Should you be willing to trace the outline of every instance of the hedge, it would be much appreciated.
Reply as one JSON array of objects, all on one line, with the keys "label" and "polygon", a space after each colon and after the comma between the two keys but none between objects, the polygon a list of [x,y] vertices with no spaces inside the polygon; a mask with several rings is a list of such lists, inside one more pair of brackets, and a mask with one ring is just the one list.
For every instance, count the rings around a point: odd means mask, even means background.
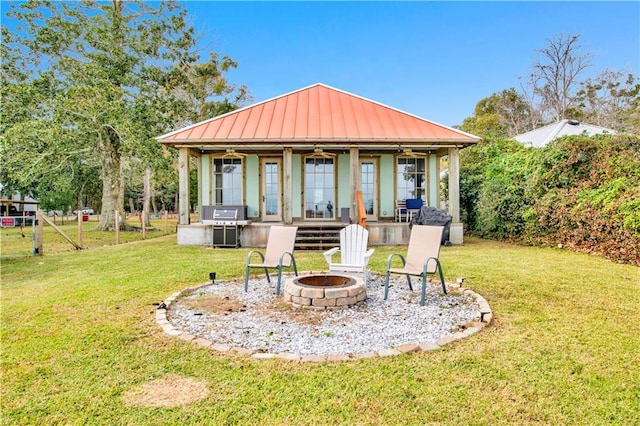
[{"label": "hedge", "polygon": [[496,139],[484,141],[474,147],[466,149],[461,153],[461,215],[467,231],[485,238],[510,240],[528,244],[561,246],[579,251],[599,254],[616,261],[640,265],[640,138],[630,135],[600,135],[594,136],[579,135],[560,138],[543,148],[526,147],[513,140]]}]

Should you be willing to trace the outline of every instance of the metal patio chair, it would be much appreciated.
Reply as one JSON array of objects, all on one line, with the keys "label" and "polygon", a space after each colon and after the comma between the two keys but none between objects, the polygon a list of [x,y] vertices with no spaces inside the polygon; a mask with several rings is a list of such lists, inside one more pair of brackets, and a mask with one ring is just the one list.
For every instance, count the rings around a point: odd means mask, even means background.
[{"label": "metal patio chair", "polygon": [[[271,226],[269,233],[265,254],[255,250],[250,251],[247,256],[244,290],[248,292],[248,285],[250,268],[260,268],[264,269],[268,283],[272,283],[267,269],[277,269],[278,275],[276,289],[276,294],[280,294],[282,268],[293,266],[295,276],[299,276],[293,252],[294,250],[297,227],[291,226]],[[262,263],[252,263],[251,258],[254,253],[260,257]]]},{"label": "metal patio chair", "polygon": [[[427,275],[438,272],[441,282],[443,293],[447,294],[446,286],[441,265],[439,259],[440,246],[443,230],[443,226],[413,225],[411,232],[409,244],[406,258],[399,254],[391,254],[388,258],[386,268],[386,275],[384,287],[384,300],[388,300],[389,278],[390,274],[401,274],[406,276],[410,291],[413,291],[410,275],[422,277],[422,285],[421,306],[424,306],[425,300]],[[392,259],[397,256],[402,260],[402,267],[391,268]]]}]

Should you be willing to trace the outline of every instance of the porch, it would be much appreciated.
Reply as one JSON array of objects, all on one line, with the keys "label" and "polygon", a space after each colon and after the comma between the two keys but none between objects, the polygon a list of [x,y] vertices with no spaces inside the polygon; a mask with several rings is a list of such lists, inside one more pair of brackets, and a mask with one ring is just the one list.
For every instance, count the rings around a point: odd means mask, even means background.
[{"label": "porch", "polygon": [[[317,250],[325,250],[339,245],[339,230],[349,224],[339,221],[318,221],[314,222],[304,221],[294,221],[290,226],[297,226],[296,249]],[[410,233],[409,223],[403,222],[382,221],[378,222],[367,223],[367,229],[369,233],[369,245],[404,245],[408,244]],[[186,225],[178,225],[177,235],[179,245],[194,245],[213,246],[214,225],[202,223],[193,223]],[[275,225],[285,225],[281,222],[253,222],[247,225],[239,226],[239,242],[241,247],[262,247],[266,246],[269,228]],[[452,224],[450,230],[452,241],[456,235],[460,241],[462,237],[462,225]]]}]

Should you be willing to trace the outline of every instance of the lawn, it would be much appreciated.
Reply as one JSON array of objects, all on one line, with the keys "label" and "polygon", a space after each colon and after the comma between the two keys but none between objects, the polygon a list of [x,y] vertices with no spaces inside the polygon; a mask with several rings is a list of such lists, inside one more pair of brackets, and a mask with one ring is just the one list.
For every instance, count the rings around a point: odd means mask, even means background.
[{"label": "lawn", "polygon": [[[31,226],[17,227],[0,228],[0,254],[5,258],[31,256],[34,251],[35,229],[32,225]],[[93,215],[85,222],[81,222],[82,234],[82,247],[91,248],[115,244],[115,232],[96,232],[95,228],[99,222],[99,216]],[[55,229],[45,222],[43,229],[43,251],[45,255],[62,251],[72,251],[77,249]],[[176,217],[172,216],[166,220],[162,219],[150,219],[151,227],[146,230],[145,238],[152,238],[176,232]],[[79,243],[79,233],[78,224],[74,216],[67,216],[63,218],[48,217],[49,221],[53,222],[63,233],[75,243]],[[142,240],[143,238],[138,217],[129,215],[128,221],[129,225],[138,227],[138,231],[126,232],[119,232],[119,242],[124,243]]]},{"label": "lawn", "polygon": [[[247,249],[218,249],[175,245],[175,234],[118,245],[96,245],[87,250],[54,252],[43,257],[2,260],[1,330],[2,424],[315,424],[523,424],[636,424],[640,414],[640,268],[610,262],[598,257],[556,249],[523,247],[467,237],[464,246],[444,247],[440,255],[448,281],[465,276],[465,284],[489,300],[494,313],[494,323],[476,334],[435,351],[334,363],[300,363],[282,360],[259,360],[216,352],[163,334],[155,322],[155,304],[177,291],[207,282],[209,271],[217,271],[219,280],[242,276]],[[168,375],[176,375],[205,382],[210,393],[199,402],[177,408],[152,408],[126,405],[124,396],[134,387]],[[296,259],[301,270],[323,268],[323,258],[319,252],[297,252]],[[369,266],[382,273],[387,255],[405,248],[378,247]]]}]

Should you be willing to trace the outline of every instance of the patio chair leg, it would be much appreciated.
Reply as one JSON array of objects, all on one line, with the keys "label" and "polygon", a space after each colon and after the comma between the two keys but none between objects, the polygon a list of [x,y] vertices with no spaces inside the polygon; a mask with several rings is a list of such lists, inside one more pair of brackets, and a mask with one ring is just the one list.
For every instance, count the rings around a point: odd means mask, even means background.
[{"label": "patio chair leg", "polygon": [[248,285],[250,270],[249,266],[247,266],[246,269],[245,277],[244,290],[246,292],[248,292]]},{"label": "patio chair leg", "polygon": [[437,265],[437,267],[441,281],[442,289],[444,294],[447,294],[447,291],[445,281],[443,276],[443,272],[440,264],[438,260]]},{"label": "patio chair leg", "polygon": [[264,268],[268,284],[272,283],[271,282],[270,277],[268,271],[268,269],[266,268]]},{"label": "patio chair leg", "polygon": [[421,300],[420,305],[423,306],[424,306],[425,302],[426,290],[426,273],[422,275],[422,285]]},{"label": "patio chair leg", "polygon": [[410,291],[413,291],[412,282],[411,284],[410,276],[407,274],[406,276],[408,284]]},{"label": "patio chair leg", "polygon": [[387,300],[388,295],[389,283],[389,277],[390,273],[387,271],[385,280],[384,289],[384,300]]},{"label": "patio chair leg", "polygon": [[280,293],[281,281],[282,271],[282,267],[281,265],[278,269],[278,274],[276,288],[276,295],[279,295]]}]

